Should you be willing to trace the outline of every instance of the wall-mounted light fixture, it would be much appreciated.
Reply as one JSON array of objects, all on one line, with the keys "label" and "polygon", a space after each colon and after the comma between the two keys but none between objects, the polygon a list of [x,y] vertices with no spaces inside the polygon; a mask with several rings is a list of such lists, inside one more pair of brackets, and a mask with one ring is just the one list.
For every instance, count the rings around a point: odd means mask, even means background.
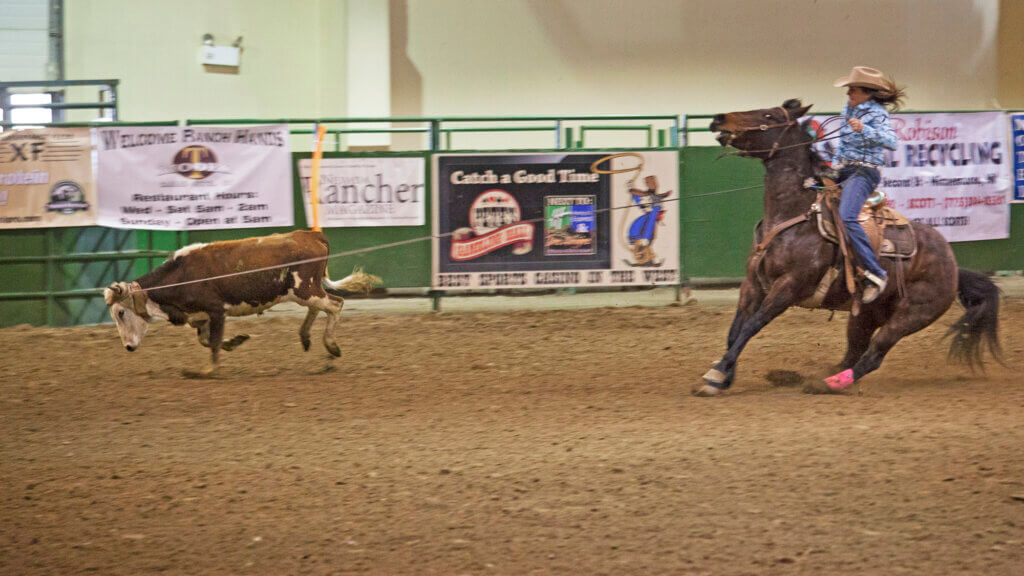
[{"label": "wall-mounted light fixture", "polygon": [[242,37],[240,36],[233,42],[232,46],[216,46],[214,42],[214,38],[212,34],[206,33],[202,38],[202,44],[200,47],[200,61],[202,65],[236,67],[240,66],[240,57]]}]

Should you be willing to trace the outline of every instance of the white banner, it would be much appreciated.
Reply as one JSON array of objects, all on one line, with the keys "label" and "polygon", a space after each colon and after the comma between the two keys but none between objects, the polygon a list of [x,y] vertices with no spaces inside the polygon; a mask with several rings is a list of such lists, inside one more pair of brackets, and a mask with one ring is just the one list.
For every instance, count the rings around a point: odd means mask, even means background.
[{"label": "white banner", "polygon": [[[425,160],[421,157],[366,157],[362,158],[323,158],[320,165],[319,206],[319,226],[324,227],[401,226],[417,226],[425,224]],[[312,211],[309,193],[312,169],[312,159],[303,157],[297,162],[307,221],[313,227]]]},{"label": "white banner", "polygon": [[[892,124],[899,140],[898,150],[886,152],[886,165],[881,168],[882,179],[879,188],[887,194],[887,204],[912,220],[926,223],[934,227],[950,242],[1009,238],[1009,199],[1011,184],[1012,149],[1006,145],[1006,115],[1000,111],[975,113],[897,114],[892,115]],[[824,133],[839,129],[839,123],[833,120],[824,126]],[[838,141],[823,143],[829,159]],[[821,122],[827,117],[817,115],[812,121]]]},{"label": "white banner", "polygon": [[98,223],[107,227],[173,230],[186,230],[290,226],[294,224],[289,136],[287,125],[232,127],[113,127],[93,130],[98,152]]}]

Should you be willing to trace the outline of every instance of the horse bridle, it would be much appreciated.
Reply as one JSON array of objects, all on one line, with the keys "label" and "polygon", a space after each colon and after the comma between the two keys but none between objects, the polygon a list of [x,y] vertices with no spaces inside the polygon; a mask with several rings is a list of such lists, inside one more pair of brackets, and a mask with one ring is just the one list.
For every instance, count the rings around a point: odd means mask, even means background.
[{"label": "horse bridle", "polygon": [[798,124],[798,120],[791,118],[788,109],[781,107],[777,107],[786,116],[786,122],[771,124],[763,124],[753,127],[740,127],[735,130],[731,130],[729,138],[725,145],[732,145],[733,140],[739,135],[747,132],[756,131],[760,131],[765,132],[770,129],[785,127],[785,128],[769,149],[741,151],[744,153],[761,152],[769,152],[768,158],[771,159],[776,151],[780,149],[779,143],[790,127]]}]

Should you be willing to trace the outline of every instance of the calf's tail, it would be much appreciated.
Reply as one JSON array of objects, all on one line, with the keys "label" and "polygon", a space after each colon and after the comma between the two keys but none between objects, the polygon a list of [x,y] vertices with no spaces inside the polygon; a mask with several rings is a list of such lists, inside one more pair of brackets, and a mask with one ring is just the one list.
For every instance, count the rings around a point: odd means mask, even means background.
[{"label": "calf's tail", "polygon": [[960,268],[958,279],[958,297],[966,311],[947,332],[945,336],[952,336],[949,359],[966,364],[973,370],[976,366],[983,369],[982,354],[983,345],[987,345],[991,354],[999,363],[1004,365],[1001,348],[998,338],[998,313],[1001,291],[987,276],[981,273]]},{"label": "calf's tail", "polygon": [[331,294],[343,297],[351,294],[360,293],[368,294],[375,285],[382,284],[382,279],[375,275],[364,273],[361,268],[356,268],[349,276],[337,281],[330,280],[326,273],[322,281],[322,285],[325,291]]}]

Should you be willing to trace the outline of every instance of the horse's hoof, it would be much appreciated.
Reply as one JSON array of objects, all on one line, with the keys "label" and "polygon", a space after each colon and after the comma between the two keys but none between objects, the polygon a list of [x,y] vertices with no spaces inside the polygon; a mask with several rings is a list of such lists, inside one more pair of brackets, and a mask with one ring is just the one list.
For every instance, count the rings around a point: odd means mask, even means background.
[{"label": "horse's hoof", "polygon": [[701,383],[693,387],[692,392],[693,395],[699,397],[712,397],[720,395],[725,391],[706,383]]},{"label": "horse's hoof", "polygon": [[720,385],[725,383],[728,379],[728,376],[722,372],[714,368],[712,368],[701,377],[710,384],[716,384]]},{"label": "horse's hoof", "polygon": [[311,340],[308,338],[302,338],[301,341],[303,349],[308,352],[310,348],[311,344]]},{"label": "horse's hoof", "polygon": [[330,344],[325,344],[326,349],[332,356],[336,357],[340,357],[342,353],[339,346],[335,342]]},{"label": "horse's hoof", "polygon": [[847,369],[825,379],[824,382],[829,388],[835,391],[840,391],[853,384],[855,380],[853,369]]}]

